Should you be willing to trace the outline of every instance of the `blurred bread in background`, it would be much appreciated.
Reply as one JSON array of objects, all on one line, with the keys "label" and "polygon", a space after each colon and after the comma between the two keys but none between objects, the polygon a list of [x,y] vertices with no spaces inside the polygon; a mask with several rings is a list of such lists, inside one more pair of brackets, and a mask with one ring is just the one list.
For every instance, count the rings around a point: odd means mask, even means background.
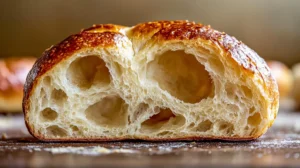
[{"label": "blurred bread in background", "polygon": [[293,87],[293,76],[292,72],[284,63],[277,61],[269,60],[271,61],[267,61],[267,63],[274,77],[277,82],[281,99],[288,97]]},{"label": "blurred bread in background", "polygon": [[[272,60],[268,60],[267,63],[274,77],[277,82],[280,96],[280,109],[283,110],[293,110],[294,108],[294,103],[290,96],[291,96],[291,91],[293,90],[294,84],[293,74],[291,70],[283,63],[279,61]],[[299,78],[300,76],[300,64],[299,66]]]},{"label": "blurred bread in background", "polygon": [[0,113],[9,113],[22,112],[23,86],[25,82],[28,73],[32,67],[36,59],[32,57],[20,57],[16,58],[12,58],[0,59]]},{"label": "blurred bread in background", "polygon": [[296,107],[299,111],[300,107],[300,63],[295,64],[292,68],[292,69],[294,80],[294,87],[292,93],[292,97],[294,98],[296,105]]}]

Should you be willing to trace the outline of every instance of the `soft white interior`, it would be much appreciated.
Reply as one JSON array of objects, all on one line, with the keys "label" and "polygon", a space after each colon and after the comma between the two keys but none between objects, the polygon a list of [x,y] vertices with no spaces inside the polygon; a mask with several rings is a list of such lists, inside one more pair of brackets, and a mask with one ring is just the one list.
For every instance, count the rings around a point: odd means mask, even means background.
[{"label": "soft white interior", "polygon": [[243,72],[236,69],[222,57],[214,55],[213,51],[206,50],[200,51],[192,47],[188,47],[184,44],[171,43],[162,46],[152,45],[145,47],[134,54],[131,42],[128,41],[117,48],[105,49],[95,48],[78,52],[69,58],[61,62],[39,79],[38,84],[30,98],[30,109],[28,119],[33,128],[34,132],[51,139],[60,138],[144,138],[150,138],[156,139],[171,138],[198,137],[245,137],[254,135],[266,125],[265,107],[262,94],[258,94],[258,88],[254,86],[252,79],[243,78]]}]

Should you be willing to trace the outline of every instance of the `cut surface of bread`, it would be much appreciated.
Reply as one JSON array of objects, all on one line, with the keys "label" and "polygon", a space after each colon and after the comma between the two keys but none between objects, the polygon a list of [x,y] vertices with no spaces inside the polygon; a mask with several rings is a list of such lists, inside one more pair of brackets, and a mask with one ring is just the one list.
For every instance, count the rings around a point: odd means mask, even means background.
[{"label": "cut surface of bread", "polygon": [[31,134],[41,140],[50,141],[97,141],[139,139],[144,140],[192,140],[211,139],[234,140],[251,140],[259,137],[271,126],[277,114],[279,97],[277,85],[272,76],[264,60],[258,56],[255,52],[233,37],[215,30],[208,26],[187,21],[160,21],[144,23],[131,27],[127,27],[109,24],[97,25],[69,37],[60,43],[46,50],[43,55],[36,63],[28,76],[24,91],[23,108],[26,124]]}]

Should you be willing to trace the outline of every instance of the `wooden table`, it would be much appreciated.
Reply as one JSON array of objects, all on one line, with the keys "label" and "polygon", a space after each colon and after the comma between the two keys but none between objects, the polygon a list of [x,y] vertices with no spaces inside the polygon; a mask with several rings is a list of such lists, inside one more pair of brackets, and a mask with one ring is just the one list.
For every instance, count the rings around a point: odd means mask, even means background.
[{"label": "wooden table", "polygon": [[250,167],[254,166],[273,167],[300,167],[300,113],[294,113],[280,112],[274,125],[264,136],[255,141],[245,142],[222,142],[218,141],[180,142],[146,142],[142,141],[126,142],[79,143],[46,143],[40,142],[33,138],[27,133],[23,123],[22,115],[16,116],[0,116],[0,135],[3,135],[0,141],[0,167],[8,166],[13,167],[42,167],[47,166],[70,167],[93,167],[97,166],[110,167],[197,167],[201,166],[210,167]]}]

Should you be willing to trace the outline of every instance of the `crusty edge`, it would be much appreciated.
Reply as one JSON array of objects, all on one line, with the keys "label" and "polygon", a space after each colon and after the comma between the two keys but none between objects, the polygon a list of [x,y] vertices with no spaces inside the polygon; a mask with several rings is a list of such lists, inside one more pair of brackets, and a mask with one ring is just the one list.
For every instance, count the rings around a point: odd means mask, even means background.
[{"label": "crusty edge", "polygon": [[107,47],[115,45],[118,40],[123,40],[121,39],[125,36],[119,31],[125,27],[121,26],[109,24],[104,25],[95,25],[89,29],[83,30],[80,33],[70,36],[58,44],[54,46],[52,46],[44,52],[40,58],[36,61],[28,75],[25,83],[23,93],[24,91],[23,101],[22,106],[25,118],[25,123],[31,135],[38,138],[39,136],[34,134],[27,117],[27,112],[29,108],[29,98],[32,92],[40,77],[55,66],[57,64],[63,60],[68,58],[74,53],[82,49],[87,48],[94,47],[98,46]]},{"label": "crusty edge", "polygon": [[265,89],[274,101],[274,106],[278,101],[279,96],[277,84],[275,80],[271,74],[271,72],[265,61],[254,51],[240,41],[233,37],[223,32],[220,32],[211,28],[210,26],[206,26],[192,22],[179,20],[177,21],[165,21],[151,22],[139,24],[132,29],[132,36],[140,37],[145,34],[149,34],[160,41],[177,40],[191,40],[201,38],[201,39],[209,41],[214,44],[219,48],[222,49],[225,54],[226,55],[244,69],[250,73],[259,75],[263,81]]},{"label": "crusty edge", "polygon": [[[271,74],[270,70],[263,59],[259,57],[257,53],[235,38],[215,30],[208,26],[187,21],[161,21],[157,22],[153,22],[143,23],[136,26],[131,30],[132,36],[140,36],[154,31],[152,36],[162,40],[188,40],[200,38],[211,42],[223,50],[230,59],[235,62],[238,66],[242,66],[244,70],[252,74],[258,74],[261,78],[264,89],[272,102],[271,108],[275,118],[270,120],[269,124],[261,132],[256,135],[248,137],[194,137],[196,136],[170,139],[141,138],[137,138],[143,140],[156,141],[169,140],[167,141],[186,140],[210,140],[214,139],[234,141],[244,141],[256,139],[266,132],[275,120],[277,114],[279,101],[279,96],[277,84]],[[75,52],[83,48],[93,47],[98,45],[107,46],[115,44],[115,36],[122,35],[119,32],[122,26],[115,26],[110,24],[109,26],[101,25],[96,25],[91,28],[85,30],[78,34],[69,37],[57,45],[45,51],[41,58],[38,60],[29,74],[24,89],[23,109],[25,116],[25,123],[30,133],[37,138],[44,141],[109,141],[126,140],[133,139],[129,137],[115,138],[110,139],[106,138],[68,138],[48,139],[42,136],[33,134],[33,131],[28,122],[27,115],[27,109],[29,109],[29,103],[28,103],[30,94],[39,77],[49,70],[62,60],[67,58]]]},{"label": "crusty edge", "polygon": [[209,25],[207,26],[193,22],[181,20],[175,21],[163,21],[142,23],[135,26],[131,31],[131,35],[134,39],[134,37],[149,36],[145,39],[155,39],[159,42],[160,41],[165,42],[163,41],[182,40],[194,40],[199,38],[215,45],[215,47],[221,50],[227,57],[227,59],[231,61],[236,66],[242,67],[245,72],[249,75],[255,75],[259,76],[261,80],[260,82],[268,96],[271,105],[270,109],[274,115],[274,119],[269,119],[269,124],[255,137],[257,138],[266,132],[269,127],[271,127],[277,115],[278,110],[279,106],[279,95],[277,83],[271,73],[271,72],[264,59],[263,59],[254,51],[240,41],[233,37],[223,32],[220,32],[211,28]]},{"label": "crusty edge", "polygon": [[117,138],[104,138],[106,137],[98,138],[55,138],[57,139],[46,138],[42,136],[34,136],[37,138],[42,141],[49,142],[59,142],[64,141],[77,142],[75,141],[82,142],[86,141],[90,142],[94,142],[111,141],[124,141],[133,140],[152,141],[196,141],[213,140],[232,141],[249,141],[254,140],[260,137],[261,136],[255,137],[257,136],[250,137],[252,136],[246,137],[209,137],[191,136],[187,136],[176,138],[159,138],[139,137],[126,136]]}]

